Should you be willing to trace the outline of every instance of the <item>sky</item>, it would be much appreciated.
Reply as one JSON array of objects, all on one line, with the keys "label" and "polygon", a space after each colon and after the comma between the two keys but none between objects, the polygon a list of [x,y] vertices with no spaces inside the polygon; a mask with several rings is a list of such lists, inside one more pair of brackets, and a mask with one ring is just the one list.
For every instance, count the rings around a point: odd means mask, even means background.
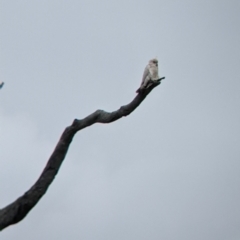
[{"label": "sky", "polygon": [[153,90],[139,107],[129,116],[110,124],[97,124],[78,132],[73,141],[60,171],[46,194],[22,222],[7,228],[1,232],[1,240],[81,239],[86,240],[160,240],[201,240],[205,239],[240,240],[240,125],[240,13],[240,2],[236,0],[181,0],[134,0],[130,1],[64,0],[0,0],[0,78],[5,84],[0,92],[0,208],[4,207],[28,190],[40,175],[62,132],[76,118],[81,119],[98,109],[113,111],[130,102],[136,95],[135,91],[139,87],[143,71],[149,59],[158,56],[160,76],[166,77],[162,84]]}]

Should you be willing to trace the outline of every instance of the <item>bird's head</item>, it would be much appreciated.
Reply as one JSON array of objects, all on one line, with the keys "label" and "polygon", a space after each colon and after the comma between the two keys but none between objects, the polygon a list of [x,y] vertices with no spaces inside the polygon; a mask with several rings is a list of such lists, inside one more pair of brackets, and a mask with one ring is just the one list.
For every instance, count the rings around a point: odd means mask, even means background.
[{"label": "bird's head", "polygon": [[155,64],[154,65],[158,66],[158,62],[157,58],[156,58],[149,60],[150,65],[151,64]]}]

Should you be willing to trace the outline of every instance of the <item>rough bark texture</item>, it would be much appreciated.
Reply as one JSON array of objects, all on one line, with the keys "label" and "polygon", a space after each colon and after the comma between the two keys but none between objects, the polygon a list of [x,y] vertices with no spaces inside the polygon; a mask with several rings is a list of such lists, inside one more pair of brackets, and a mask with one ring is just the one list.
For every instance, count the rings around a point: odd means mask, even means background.
[{"label": "rough bark texture", "polygon": [[38,202],[45,193],[57,174],[66,155],[69,147],[75,134],[79,131],[96,123],[110,123],[130,114],[136,109],[150,92],[157,86],[161,83],[162,78],[155,82],[148,88],[136,96],[129,104],[122,106],[117,110],[113,112],[106,112],[102,110],[98,110],[81,120],[75,119],[71,126],[67,127],[62,134],[54,150],[47,163],[47,164],[39,178],[31,188],[16,200],[12,203],[0,210],[0,231],[9,226],[17,223],[23,219],[31,210]]}]

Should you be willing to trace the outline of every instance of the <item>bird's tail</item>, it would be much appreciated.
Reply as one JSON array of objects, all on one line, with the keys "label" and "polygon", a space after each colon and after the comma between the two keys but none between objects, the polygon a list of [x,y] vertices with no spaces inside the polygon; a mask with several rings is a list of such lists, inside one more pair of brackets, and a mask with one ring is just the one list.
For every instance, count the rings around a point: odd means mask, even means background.
[{"label": "bird's tail", "polygon": [[136,93],[140,93],[141,92],[141,88],[138,88],[136,91]]}]

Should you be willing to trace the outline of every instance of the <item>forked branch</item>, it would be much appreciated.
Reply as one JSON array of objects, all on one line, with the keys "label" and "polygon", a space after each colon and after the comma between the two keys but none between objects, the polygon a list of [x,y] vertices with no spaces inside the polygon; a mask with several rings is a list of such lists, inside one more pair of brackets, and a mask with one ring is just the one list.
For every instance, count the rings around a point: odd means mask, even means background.
[{"label": "forked branch", "polygon": [[0,231],[9,226],[17,223],[21,221],[31,210],[38,202],[45,193],[57,174],[66,155],[69,147],[74,136],[77,132],[96,123],[110,123],[130,114],[135,110],[152,90],[161,83],[161,78],[148,88],[136,96],[129,104],[122,106],[117,110],[113,112],[106,112],[102,110],[98,110],[81,120],[75,119],[71,126],[67,127],[62,134],[54,150],[47,163],[47,164],[39,178],[31,188],[16,200],[12,203],[0,210]]}]

